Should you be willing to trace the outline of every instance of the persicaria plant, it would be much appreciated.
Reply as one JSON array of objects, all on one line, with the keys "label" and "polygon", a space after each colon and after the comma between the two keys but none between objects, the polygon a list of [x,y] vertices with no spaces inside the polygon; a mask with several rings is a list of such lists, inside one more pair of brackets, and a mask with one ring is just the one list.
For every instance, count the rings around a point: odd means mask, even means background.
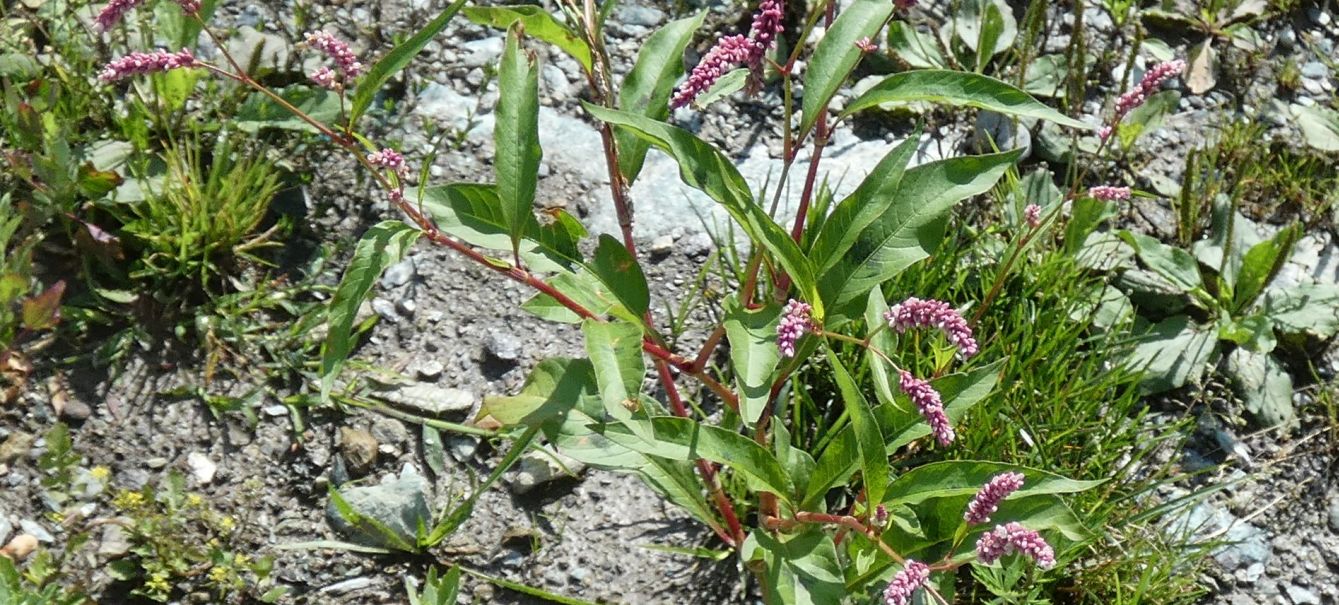
[{"label": "persicaria plant", "polygon": [[[891,281],[934,253],[955,203],[991,189],[1020,157],[1020,149],[912,165],[918,136],[892,147],[852,193],[819,205],[822,156],[834,132],[858,112],[881,105],[925,102],[984,109],[1026,120],[1044,120],[1097,137],[1096,127],[1065,116],[1003,81],[967,71],[921,69],[894,73],[834,110],[834,99],[891,21],[901,18],[910,1],[854,0],[840,11],[834,2],[815,1],[799,23],[787,24],[782,0],[762,0],[747,32],[722,36],[687,74],[681,58],[704,24],[705,14],[673,21],[649,36],[626,77],[615,79],[604,39],[605,11],[592,0],[563,0],[554,15],[531,6],[468,6],[458,0],[418,33],[366,67],[345,42],[322,30],[306,34],[305,44],[329,62],[308,75],[315,86],[340,96],[345,111],[334,121],[318,120],[254,79],[217,43],[220,59],[205,58],[187,49],[138,53],[110,61],[100,78],[111,85],[128,76],[178,69],[204,69],[252,89],[310,125],[366,168],[400,215],[368,230],[331,305],[320,387],[326,397],[351,349],[353,318],[380,270],[399,260],[418,238],[450,249],[535,292],[523,308],[549,320],[579,324],[587,356],[540,362],[520,394],[486,399],[479,419],[515,429],[517,452],[542,439],[562,453],[592,466],[637,474],[654,489],[707,525],[753,574],[768,603],[836,603],[858,594],[892,605],[952,601],[957,568],[1024,561],[1041,570],[1064,566],[1086,534],[1060,496],[1093,486],[1040,471],[987,461],[929,459],[957,447],[955,428],[995,385],[999,360],[986,359],[974,322],[993,300],[929,300],[891,287]],[[357,132],[375,93],[461,11],[473,21],[508,29],[496,79],[494,183],[416,184],[406,158]],[[682,180],[722,205],[749,242],[742,277],[723,302],[723,315],[698,350],[675,350],[652,310],[653,293],[645,279],[634,233],[634,212],[655,213],[653,202],[629,196],[652,147],[678,163]],[[594,247],[580,245],[591,234],[562,210],[539,217],[534,208],[542,152],[538,135],[538,60],[526,47],[548,43],[573,56],[586,75],[586,110],[598,123],[619,232],[596,235]],[[670,111],[691,112],[695,102],[745,88],[779,103],[783,170],[766,191],[745,180],[728,154],[674,123]],[[790,401],[813,376],[822,376],[835,422],[797,415]],[[1150,71],[1146,84],[1120,100],[1100,139],[1180,65]],[[1043,207],[1026,207],[1019,247],[1060,217],[1065,204]],[[128,0],[109,4],[97,22],[110,30],[136,3]],[[792,179],[800,184],[793,217],[774,213]],[[1087,193],[1094,199],[1121,200],[1131,195],[1124,187],[1100,186]],[[793,436],[819,428],[824,436],[800,448]],[[199,5],[180,3],[209,33]],[[648,373],[658,386],[642,389]]]}]

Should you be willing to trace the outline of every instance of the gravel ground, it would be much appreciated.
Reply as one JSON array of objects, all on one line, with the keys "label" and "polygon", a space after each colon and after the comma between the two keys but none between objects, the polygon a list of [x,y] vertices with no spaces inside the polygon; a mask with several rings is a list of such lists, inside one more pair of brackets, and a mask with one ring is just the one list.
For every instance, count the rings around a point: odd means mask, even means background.
[{"label": "gravel ground", "polygon": [[[277,558],[276,573],[296,603],[405,603],[402,577],[422,577],[429,563],[458,561],[492,574],[555,592],[608,603],[742,603],[735,567],[653,550],[647,546],[711,546],[710,535],[631,477],[590,469],[571,475],[534,455],[482,498],[472,519],[429,557],[359,555],[330,550],[280,550],[276,546],[320,539],[345,539],[326,519],[326,486],[351,478],[369,486],[406,472],[428,477],[428,500],[442,506],[495,464],[503,454],[489,442],[458,434],[445,437],[447,465],[439,477],[429,470],[418,426],[360,410],[312,412],[296,441],[284,408],[269,408],[254,429],[230,415],[218,419],[196,400],[176,400],[160,395],[198,382],[200,369],[168,353],[139,355],[116,377],[87,367],[61,369],[68,379],[76,448],[92,464],[111,467],[113,485],[133,489],[159,480],[169,468],[183,471],[214,506],[240,519],[238,544]],[[1333,466],[1335,442],[1324,420],[1308,416],[1296,433],[1245,433],[1207,419],[1183,466],[1213,464],[1215,470],[1185,489],[1239,479],[1189,512],[1187,524],[1202,536],[1231,540],[1213,553],[1223,570],[1209,579],[1216,590],[1206,603],[1339,603],[1339,486]],[[530,295],[521,287],[421,242],[406,261],[389,270],[367,312],[381,316],[358,360],[412,377],[412,385],[457,404],[442,417],[456,422],[472,416],[484,395],[515,393],[537,361],[555,355],[581,355],[580,337],[571,326],[547,323],[516,309]],[[1295,136],[1274,105],[1327,103],[1337,82],[1329,65],[1338,35],[1332,5],[1302,9],[1296,20],[1267,23],[1256,29],[1271,49],[1255,68],[1204,95],[1184,94],[1179,107],[1129,163],[1140,187],[1155,191],[1179,179],[1185,151],[1202,143],[1221,116],[1255,112],[1279,133]],[[429,170],[434,182],[487,180],[491,175],[490,107],[496,97],[486,69],[502,52],[499,33],[456,20],[393,85],[400,110],[374,126],[372,135],[400,146],[420,162],[443,133],[461,144],[442,149]],[[602,166],[590,161],[590,131],[578,107],[582,78],[574,61],[543,47],[543,119],[554,144],[547,144],[538,205],[569,209],[594,228],[611,226]],[[677,185],[677,175],[648,165],[646,183],[632,194],[643,207],[639,233],[653,291],[676,297],[689,290],[715,245],[702,229],[714,216]],[[32,388],[18,405],[0,412],[0,538],[39,526],[58,545],[69,533],[49,522],[34,462],[46,447],[40,436],[55,421],[49,389]],[[681,112],[674,117],[746,163],[745,174],[758,182],[777,164],[775,91],[754,100],[718,104],[703,113]],[[306,193],[309,216],[318,233],[350,239],[389,211],[345,161],[326,157],[316,161],[317,181]],[[308,21],[339,31],[373,54],[442,7],[439,0],[315,4]],[[829,168],[852,186],[888,144],[910,132],[905,120],[863,118],[852,135],[834,142]],[[226,3],[219,18],[240,27],[241,47],[263,38],[290,71],[301,67],[300,53],[283,41],[299,37],[276,26],[292,22],[288,5]],[[671,17],[663,6],[629,2],[617,10],[611,31],[616,73],[624,73],[644,36]],[[968,151],[975,124],[960,117],[935,116],[928,127],[920,161]],[[528,599],[481,581],[467,583],[476,602],[522,603]],[[1146,203],[1136,221],[1156,233],[1170,223],[1165,199]],[[1100,49],[1114,27],[1104,12],[1089,7],[1084,19]],[[1301,66],[1302,84],[1295,92],[1280,92],[1274,74],[1289,59]],[[1073,19],[1066,15],[1043,44],[1048,51],[1064,51]],[[732,7],[715,5],[709,25],[732,29]],[[1083,107],[1094,122],[1108,93],[1097,88]],[[78,563],[94,570],[101,561],[95,539]],[[926,2],[915,18],[932,19],[943,12],[942,3]],[[690,326],[679,349],[692,350],[704,337]],[[43,363],[31,384],[41,386],[59,368]],[[1196,39],[1167,37],[1180,56]],[[95,590],[112,583],[102,570],[89,577]],[[698,308],[688,325],[706,325],[708,309]],[[372,460],[360,459],[356,446],[369,440]],[[200,459],[218,468],[207,478]]]}]

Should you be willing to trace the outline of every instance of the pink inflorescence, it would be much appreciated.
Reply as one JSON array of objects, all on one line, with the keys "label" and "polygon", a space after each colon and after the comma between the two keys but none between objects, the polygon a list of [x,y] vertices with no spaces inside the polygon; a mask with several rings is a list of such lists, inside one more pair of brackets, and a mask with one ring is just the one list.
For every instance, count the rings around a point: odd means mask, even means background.
[{"label": "pink inflorescence", "polygon": [[932,432],[941,446],[948,446],[955,439],[955,433],[944,409],[940,395],[928,382],[918,379],[908,371],[900,370],[899,389],[908,395],[930,426]]},{"label": "pink inflorescence", "polygon": [[970,357],[978,352],[978,345],[973,336],[972,331],[963,317],[946,302],[934,300],[923,300],[915,297],[911,297],[885,311],[884,316],[890,327],[901,333],[911,328],[922,327],[933,327],[939,329],[952,344],[956,346],[964,358]]},{"label": "pink inflorescence", "polygon": [[795,346],[800,337],[812,330],[812,308],[809,304],[791,299],[783,309],[783,313],[777,328],[777,345],[784,357],[793,357],[795,353]]},{"label": "pink inflorescence", "polygon": [[884,592],[883,597],[884,605],[908,605],[915,591],[919,589],[929,580],[930,568],[925,564],[908,558],[902,570],[897,573],[890,582]]},{"label": "pink inflorescence", "polygon": [[146,53],[133,53],[109,62],[97,76],[104,82],[111,82],[135,75],[167,71],[174,69],[189,67],[196,64],[196,60],[190,51],[185,49],[174,53],[163,50]]},{"label": "pink inflorescence", "polygon": [[1011,522],[997,527],[979,537],[976,547],[978,561],[989,565],[1003,556],[1016,552],[1020,553],[1030,558],[1041,568],[1048,569],[1055,566],[1054,550],[1036,531],[1028,529],[1017,522]]},{"label": "pink inflorescence", "polygon": [[325,66],[321,66],[312,71],[309,75],[309,79],[320,87],[332,90],[336,90],[340,85],[338,81],[338,77],[334,70]]},{"label": "pink inflorescence", "polygon": [[766,53],[774,44],[777,36],[783,31],[783,6],[781,0],[763,0],[759,5],[758,10],[753,19],[750,30],[750,38],[753,42],[752,51],[748,59],[749,64],[757,64],[762,60]]},{"label": "pink inflorescence", "polygon": [[1186,66],[1185,62],[1180,59],[1161,63],[1148,70],[1141,81],[1131,90],[1117,98],[1110,125],[1099,131],[1099,135],[1104,142],[1113,133],[1115,128],[1129,112],[1146,102],[1149,96],[1160,87],[1169,79],[1183,72]]},{"label": "pink inflorescence", "polygon": [[408,166],[402,154],[390,148],[384,148],[379,151],[373,152],[366,157],[370,165],[391,170],[399,176],[403,177],[407,172]]},{"label": "pink inflorescence", "polygon": [[996,512],[1000,503],[1009,495],[1023,486],[1025,478],[1023,474],[1016,472],[1005,472],[990,479],[977,493],[969,504],[963,518],[967,523],[972,525],[990,522],[990,515]]},{"label": "pink inflorescence", "polygon": [[1128,187],[1100,185],[1089,188],[1089,194],[1092,198],[1105,201],[1110,201],[1129,200],[1132,194],[1132,190]]},{"label": "pink inflorescence", "polygon": [[346,80],[357,76],[363,71],[363,66],[351,50],[347,43],[324,31],[319,30],[306,33],[305,38],[307,44],[325,54],[335,61],[337,67]]},{"label": "pink inflorescence", "polygon": [[185,14],[190,15],[195,15],[200,10],[201,4],[200,0],[175,0]]},{"label": "pink inflorescence", "polygon": [[1041,209],[1039,205],[1035,204],[1028,204],[1024,210],[1024,219],[1027,225],[1034,229],[1040,225],[1041,219]]},{"label": "pink inflorescence", "polygon": [[754,16],[749,35],[734,35],[722,37],[703,57],[694,68],[684,84],[680,86],[671,100],[671,109],[687,105],[708,89],[735,65],[746,65],[755,70],[759,68],[763,58],[783,29],[783,0],[763,0]]},{"label": "pink inflorescence", "polygon": [[99,30],[106,31],[110,29],[121,21],[125,15],[143,2],[143,0],[111,0],[99,13],[95,18],[95,21]]},{"label": "pink inflorescence", "polygon": [[871,53],[877,51],[877,44],[872,41],[870,37],[863,37],[855,42],[855,46],[865,53]]}]

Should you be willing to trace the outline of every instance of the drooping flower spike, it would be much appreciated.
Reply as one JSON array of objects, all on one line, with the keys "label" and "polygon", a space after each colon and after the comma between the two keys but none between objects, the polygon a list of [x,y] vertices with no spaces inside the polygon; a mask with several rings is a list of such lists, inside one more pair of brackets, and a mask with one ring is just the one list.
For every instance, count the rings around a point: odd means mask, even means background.
[{"label": "drooping flower spike", "polygon": [[964,358],[970,357],[978,352],[979,348],[971,330],[964,318],[948,303],[936,300],[923,300],[913,296],[894,306],[883,314],[890,327],[901,333],[911,328],[930,327],[939,329],[952,344],[957,347]]},{"label": "drooping flower spike", "polygon": [[690,73],[687,80],[676,91],[670,102],[671,109],[686,106],[707,90],[726,73],[735,66],[744,65],[757,72],[764,57],[774,44],[778,35],[783,31],[783,19],[784,13],[782,0],[763,0],[754,16],[748,36],[736,35],[722,37],[703,57]]},{"label": "drooping flower spike", "polygon": [[132,53],[109,62],[98,75],[99,79],[105,83],[113,82],[130,76],[153,73],[194,66],[198,63],[195,58],[187,48],[174,53],[162,50],[146,53]]},{"label": "drooping flower spike", "polygon": [[1056,563],[1053,549],[1036,531],[1028,529],[1017,522],[1011,522],[997,527],[979,537],[976,547],[978,561],[987,564],[993,563],[1003,556],[1017,552],[1031,559],[1042,569],[1051,569]]},{"label": "drooping flower spike", "polygon": [[927,382],[919,379],[906,370],[900,370],[899,388],[910,398],[930,426],[931,431],[941,446],[948,446],[955,439],[955,433],[943,406],[940,394]]},{"label": "drooping flower spike", "polygon": [[990,515],[996,512],[1000,503],[1009,495],[1022,487],[1025,479],[1023,474],[1016,472],[1005,472],[991,478],[977,493],[969,504],[964,514],[964,521],[971,525],[982,524],[990,521]]},{"label": "drooping flower spike", "polygon": [[929,580],[930,568],[925,564],[908,558],[902,570],[897,573],[885,589],[883,596],[884,605],[908,605],[914,593],[923,586]]},{"label": "drooping flower spike", "polygon": [[783,309],[782,315],[777,328],[777,344],[783,357],[794,357],[796,350],[795,346],[800,337],[813,330],[812,308],[809,304],[791,299]]}]

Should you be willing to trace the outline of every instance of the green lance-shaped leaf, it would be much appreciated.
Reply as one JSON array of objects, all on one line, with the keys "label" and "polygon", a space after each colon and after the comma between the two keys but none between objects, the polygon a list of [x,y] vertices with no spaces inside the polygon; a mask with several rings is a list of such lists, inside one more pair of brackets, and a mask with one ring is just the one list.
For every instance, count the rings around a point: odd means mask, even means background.
[{"label": "green lance-shaped leaf", "polygon": [[632,434],[630,429],[622,425],[608,425],[605,429],[605,436],[614,442],[644,454],[676,460],[694,460],[700,458],[726,465],[745,479],[754,490],[771,492],[786,502],[791,502],[793,486],[789,477],[773,453],[745,435],[718,427],[701,424],[686,418],[662,416],[650,420],[655,437],[655,441],[643,441]]},{"label": "green lance-shaped leaf", "polygon": [[820,272],[819,290],[825,303],[835,312],[933,252],[942,240],[949,211],[959,200],[988,191],[1021,154],[1021,148],[1004,153],[954,158],[925,164],[906,171],[895,191],[885,192],[891,199],[872,220],[858,209],[842,208],[848,204],[857,205],[861,200],[853,196],[838,206],[834,214],[862,216],[861,222],[867,222],[843,254],[826,258],[826,268]]},{"label": "green lance-shaped leaf", "polygon": [[597,392],[597,383],[592,363],[584,359],[554,358],[544,359],[532,370],[518,395],[485,397],[478,418],[489,416],[505,426],[525,425],[538,426],[553,418],[566,414],[584,398],[592,396]]},{"label": "green lance-shaped leaf", "polygon": [[822,319],[822,305],[818,299],[813,267],[802,251],[785,230],[773,220],[754,200],[748,185],[729,158],[688,131],[632,113],[608,109],[586,103],[587,110],[598,119],[626,128],[673,158],[679,164],[682,182],[701,191],[722,205],[752,240],[767,250],[790,276],[804,299],[813,305],[815,317]]},{"label": "green lance-shaped leaf", "polygon": [[883,436],[873,410],[849,372],[833,352],[828,348],[827,357],[849,416],[860,459],[860,466],[868,501],[873,502],[881,502],[885,490],[889,484],[891,473]]},{"label": "green lance-shaped leaf", "polygon": [[1046,120],[1079,129],[1092,130],[1092,126],[1066,116],[1038,101],[1027,93],[1011,85],[985,75],[949,70],[918,70],[891,75],[847,105],[842,115],[846,116],[865,109],[885,103],[928,102],[957,106],[974,107],[1008,115]]},{"label": "green lance-shaped leaf", "polygon": [[[496,186],[487,184],[453,183],[408,191],[408,199],[420,199],[423,207],[431,216],[439,230],[477,246],[497,250],[510,250],[511,236]],[[585,234],[585,229],[564,211],[551,224],[540,226],[537,221],[530,223],[523,234],[519,252],[522,260],[530,270],[548,272],[563,271],[582,262],[577,243]]]},{"label": "green lance-shaped leaf", "polygon": [[901,184],[905,171],[918,146],[919,136],[913,134],[886,154],[855,190],[837,205],[824,223],[815,239],[810,255],[820,275],[839,262],[855,243],[860,233],[886,211],[897,199],[895,195]]},{"label": "green lance-shaped leaf", "polygon": [[746,309],[732,298],[728,304],[724,326],[729,344],[731,364],[739,388],[741,417],[751,427],[760,417],[768,402],[774,374],[780,358],[780,353],[776,345],[776,328],[779,308],[774,305],[758,310]]},{"label": "green lance-shaped leaf", "polygon": [[321,394],[323,400],[327,400],[339,371],[353,348],[352,330],[357,310],[367,298],[380,275],[390,265],[400,261],[422,233],[401,221],[389,220],[374,226],[366,232],[356,247],[354,254],[329,305],[328,314],[328,331],[322,351],[321,370]]},{"label": "green lance-shaped leaf", "polygon": [[640,397],[641,380],[645,374],[645,365],[641,350],[643,331],[641,326],[622,322],[605,322],[589,318],[582,325],[587,353],[593,366],[601,400],[609,417],[625,424],[640,438],[649,441],[655,437],[649,432],[650,424],[643,422],[628,422],[637,417],[646,417],[636,413],[641,410]]},{"label": "green lance-shaped leaf", "polygon": [[802,136],[808,133],[820,116],[824,114],[830,101],[865,53],[856,43],[865,38],[873,38],[888,19],[894,9],[893,3],[885,0],[855,0],[841,12],[819,42],[806,68],[800,132]]},{"label": "green lance-shaped leaf", "polygon": [[538,134],[538,64],[534,57],[519,46],[523,27],[515,24],[508,31],[499,73],[499,97],[497,105],[494,135],[495,147],[495,167],[498,193],[503,217],[511,239],[513,252],[518,254],[519,244],[523,234],[534,227],[538,222],[533,213],[533,205],[542,155]]},{"label": "green lance-shaped leaf", "polygon": [[[706,11],[694,16],[670,22],[651,35],[644,44],[633,67],[624,79],[619,92],[619,109],[645,116],[654,120],[664,120],[669,114],[669,99],[676,81],[684,72],[682,56],[694,33],[702,27]],[[618,128],[615,133],[619,153],[618,162],[619,169],[630,187],[642,169],[649,143],[633,134]]]},{"label": "green lance-shaped leaf", "polygon": [[398,45],[374,64],[359,80],[351,98],[348,124],[355,124],[370,106],[381,87],[392,77],[407,66],[419,52],[423,50],[432,39],[442,31],[454,16],[464,5],[467,0],[455,0],[412,36]]},{"label": "green lance-shaped leaf", "polygon": [[590,73],[592,65],[592,55],[588,44],[578,35],[570,29],[557,21],[545,10],[537,6],[517,5],[515,6],[474,6],[463,9],[466,18],[478,24],[504,29],[511,29],[518,22],[522,24],[526,34],[547,43],[552,44],[578,61],[586,72]]},{"label": "green lance-shaped leaf", "polygon": [[[810,509],[818,504],[829,489],[842,483],[860,467],[861,458],[854,430],[850,425],[842,428],[820,455],[806,491],[801,508]],[[952,423],[961,422],[969,409],[985,398],[995,386],[1003,359],[965,373],[952,374],[933,380],[932,384],[940,393],[945,405],[945,411]],[[881,432],[885,439],[885,452],[890,455],[914,440],[930,434],[930,428],[911,404],[905,400],[894,405],[886,403],[874,409]]]},{"label": "green lance-shaped leaf", "polygon": [[1011,495],[1009,499],[1020,499],[1032,496],[1074,493],[1100,486],[1106,480],[1073,480],[1050,472],[990,461],[954,460],[926,464],[901,475],[890,485],[885,499],[881,501],[886,505],[900,504],[913,505],[935,498],[960,498],[968,500],[993,477],[1004,472],[1014,471],[1022,473],[1025,477],[1024,486]]},{"label": "green lance-shaped leaf", "polygon": [[608,234],[601,234],[590,268],[627,309],[640,316],[649,309],[650,301],[649,289],[643,272],[639,263],[617,239]]}]

